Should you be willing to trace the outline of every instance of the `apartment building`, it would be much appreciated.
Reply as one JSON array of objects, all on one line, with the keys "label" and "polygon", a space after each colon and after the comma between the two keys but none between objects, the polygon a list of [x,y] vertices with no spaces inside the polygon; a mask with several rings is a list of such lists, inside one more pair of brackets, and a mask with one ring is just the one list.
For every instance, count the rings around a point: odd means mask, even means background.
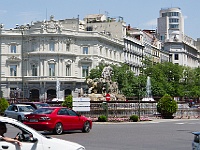
[{"label": "apartment building", "polygon": [[163,42],[164,46],[164,51],[169,52],[170,61],[174,63],[174,64],[178,64],[184,66],[193,67],[198,67],[199,65],[199,51],[196,45],[196,41],[190,37],[184,34],[184,18],[183,16],[180,8],[174,7],[176,8],[165,8],[160,10],[160,15],[157,21],[158,24],[157,37]]}]

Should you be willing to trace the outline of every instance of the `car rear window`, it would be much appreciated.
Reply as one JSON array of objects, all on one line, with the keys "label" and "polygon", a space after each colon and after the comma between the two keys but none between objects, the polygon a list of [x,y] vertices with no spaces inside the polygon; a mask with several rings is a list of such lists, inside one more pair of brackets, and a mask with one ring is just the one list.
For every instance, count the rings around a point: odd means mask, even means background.
[{"label": "car rear window", "polygon": [[22,112],[33,112],[35,109],[31,106],[19,106],[19,111]]},{"label": "car rear window", "polygon": [[56,109],[54,108],[40,108],[38,109],[32,113],[36,114],[50,114]]},{"label": "car rear window", "polygon": [[37,107],[38,108],[44,107],[48,107],[50,106],[46,103],[39,103],[35,104]]}]

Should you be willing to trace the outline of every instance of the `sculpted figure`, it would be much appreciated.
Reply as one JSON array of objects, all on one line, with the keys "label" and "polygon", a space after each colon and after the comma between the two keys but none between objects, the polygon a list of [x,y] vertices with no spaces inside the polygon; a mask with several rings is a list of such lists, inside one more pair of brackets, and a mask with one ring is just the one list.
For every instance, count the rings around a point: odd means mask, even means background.
[{"label": "sculpted figure", "polygon": [[111,80],[112,72],[113,71],[112,67],[108,66],[106,68],[105,66],[102,72],[102,78],[109,81]]}]

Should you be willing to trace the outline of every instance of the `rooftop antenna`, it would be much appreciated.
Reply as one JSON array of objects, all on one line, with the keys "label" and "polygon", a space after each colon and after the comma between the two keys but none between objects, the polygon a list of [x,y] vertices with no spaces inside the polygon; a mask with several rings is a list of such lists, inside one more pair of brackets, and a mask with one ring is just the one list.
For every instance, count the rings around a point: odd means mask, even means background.
[{"label": "rooftop antenna", "polygon": [[110,12],[105,11],[105,14],[108,18],[109,13]]}]

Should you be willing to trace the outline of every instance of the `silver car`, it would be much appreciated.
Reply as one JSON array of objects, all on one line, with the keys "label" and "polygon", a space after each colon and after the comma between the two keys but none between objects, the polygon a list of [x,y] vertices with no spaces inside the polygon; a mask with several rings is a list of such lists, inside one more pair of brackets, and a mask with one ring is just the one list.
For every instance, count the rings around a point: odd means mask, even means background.
[{"label": "silver car", "polygon": [[17,120],[23,122],[24,118],[25,115],[28,114],[32,113],[35,109],[30,105],[20,104],[14,104],[10,105],[6,110],[5,109],[4,116],[12,118]]},{"label": "silver car", "polygon": [[194,138],[192,144],[192,150],[200,150],[200,132],[192,132],[193,135],[194,133]]}]

